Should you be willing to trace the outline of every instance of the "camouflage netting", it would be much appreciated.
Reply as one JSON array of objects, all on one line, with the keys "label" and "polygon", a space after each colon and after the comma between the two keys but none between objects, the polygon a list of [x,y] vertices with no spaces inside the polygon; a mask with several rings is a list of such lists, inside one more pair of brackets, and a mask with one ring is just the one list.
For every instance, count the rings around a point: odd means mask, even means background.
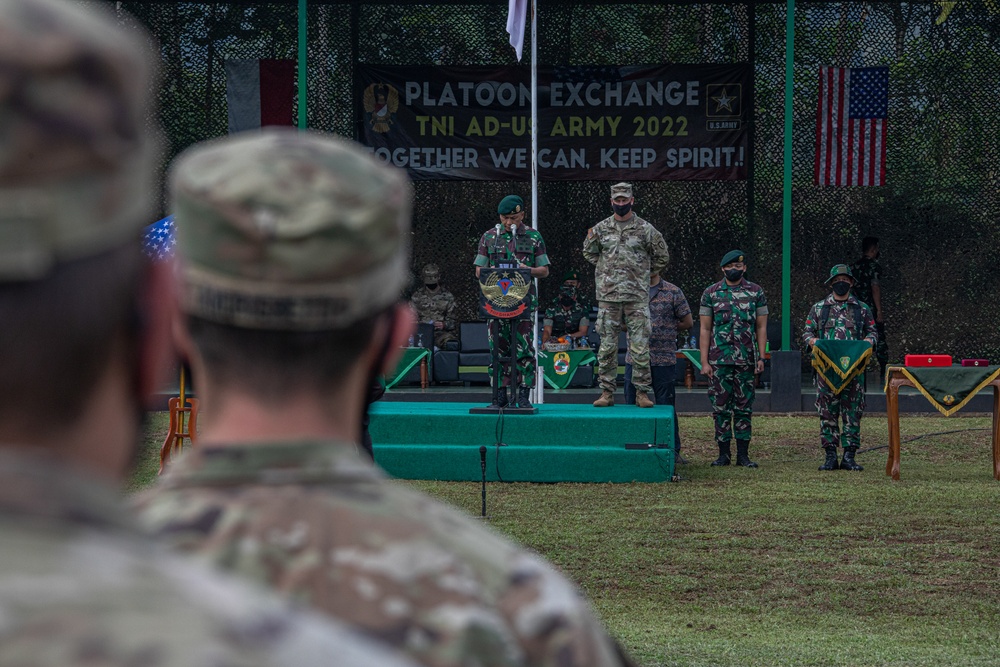
[{"label": "camouflage netting", "polygon": [[[940,24],[941,7],[935,2],[800,2],[796,5],[793,224],[791,292],[793,335],[797,339],[809,305],[824,294],[822,283],[831,264],[857,260],[862,235],[882,238],[883,296],[893,361],[908,352],[940,352],[1000,360],[1000,309],[994,305],[990,272],[1000,245],[1000,116],[996,112],[1000,63],[1000,9],[987,1],[965,0]],[[739,246],[750,255],[750,277],[765,287],[775,319],[780,318],[781,288],[783,117],[785,38],[785,3],[586,4],[547,0],[539,12],[539,62],[553,65],[753,62],[755,74],[754,170],[748,182],[641,182],[636,185],[637,211],[663,231],[673,256],[666,278],[680,285],[692,302],[718,277],[717,259],[727,250]],[[387,4],[380,1],[308,5],[308,125],[353,137],[358,102],[352,100],[354,63],[398,65],[508,65],[516,62],[504,31],[507,3]],[[164,66],[160,99],[171,155],[196,141],[227,133],[224,59],[297,57],[297,4],[122,2],[161,42]],[[873,188],[816,187],[812,184],[819,66],[890,66],[887,186]],[[517,193],[531,200],[527,182],[418,182],[414,234],[414,274],[427,261],[441,266],[444,284],[456,294],[462,319],[476,318],[471,262],[480,233],[496,223],[495,205],[504,194]],[[587,227],[609,214],[607,182],[542,182],[539,192],[539,228],[546,239],[555,277],[542,282],[543,301],[554,295],[562,272],[571,267],[583,270],[587,290],[593,290],[592,272],[579,251]]]}]

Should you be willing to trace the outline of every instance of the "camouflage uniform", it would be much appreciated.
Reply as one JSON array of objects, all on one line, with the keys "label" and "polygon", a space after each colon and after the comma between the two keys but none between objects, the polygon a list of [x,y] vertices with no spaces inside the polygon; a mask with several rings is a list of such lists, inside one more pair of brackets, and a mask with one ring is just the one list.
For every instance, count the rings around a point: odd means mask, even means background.
[{"label": "camouflage uniform", "polygon": [[[520,224],[516,236],[504,230],[498,236],[494,227],[488,230],[480,239],[474,263],[476,267],[496,267],[502,264],[519,262],[529,267],[543,267],[549,265],[545,244],[540,232]],[[511,329],[515,331],[516,364],[520,377],[521,386],[529,388],[534,386],[536,373],[535,352],[533,340],[534,324],[533,319],[504,320],[490,319],[488,331],[491,355],[496,347],[501,357],[509,357]],[[510,367],[505,363],[501,363],[501,387],[510,387]],[[537,310],[538,302],[533,279],[529,292],[531,301],[530,310],[532,314]]]},{"label": "camouflage uniform", "polygon": [[851,266],[851,272],[855,280],[855,284],[852,288],[852,293],[860,302],[865,304],[869,307],[876,322],[876,329],[879,341],[875,347],[874,353],[880,367],[884,369],[888,362],[888,348],[884,323],[877,322],[878,312],[874,302],[872,286],[879,285],[882,273],[882,268],[878,260],[867,257],[862,257]]},{"label": "camouflage uniform", "polygon": [[[245,443],[238,435],[204,429],[199,447],[177,460],[158,486],[139,498],[139,508],[153,530],[182,549],[353,624],[433,667],[480,665],[616,665],[622,663],[616,648],[573,586],[539,558],[520,549],[456,510],[386,478],[359,454],[356,444],[335,439],[331,428],[319,429],[316,439]],[[271,130],[228,138],[189,150],[174,163],[171,181],[183,282],[183,309],[213,322],[234,323],[251,332],[332,331],[344,336],[358,322],[397,303],[409,258],[411,188],[402,171],[382,166],[357,145],[305,131]],[[260,407],[271,428],[301,417],[297,404]],[[324,421],[350,431],[357,416],[335,409],[321,414]],[[344,371],[345,391],[365,390],[353,365]],[[227,387],[207,386],[203,398],[206,404]],[[302,216],[309,214],[309,235],[299,234]],[[524,259],[545,260],[540,252]],[[285,177],[305,173],[310,179]]]},{"label": "camouflage uniform", "polygon": [[[551,338],[557,338],[578,332],[584,327],[589,327],[589,308],[580,302],[576,288],[571,285],[565,285],[560,288],[560,294],[550,302],[550,306],[544,312],[543,326],[551,328]],[[571,303],[563,303],[564,298],[573,302]]]},{"label": "camouflage uniform", "polygon": [[[43,404],[17,404],[39,414],[52,413],[56,427],[33,423],[25,433],[24,418],[3,411],[2,431],[19,441],[0,443],[0,664],[33,667],[77,665],[134,665],[183,666],[328,664],[333,656],[354,666],[411,664],[330,622],[292,613],[281,603],[159,549],[123,509],[119,490],[109,484],[133,446],[132,418],[140,400],[141,376],[154,371],[152,353],[127,348],[133,355],[109,360],[104,365],[129,369],[100,371],[93,380],[77,367],[62,369],[80,383],[79,394],[86,394],[95,383],[110,401],[64,409],[76,400],[64,388]],[[125,287],[134,279],[155,283],[153,268],[141,264],[138,238],[158,199],[159,141],[146,125],[156,115],[147,94],[156,88],[147,35],[140,29],[120,30],[117,17],[99,6],[48,0],[2,0],[0,10],[0,309],[15,318],[3,326],[17,327],[18,313],[35,293],[48,294],[78,267],[128,259],[137,265],[118,280],[102,275],[102,287],[120,291],[124,300],[146,292]],[[78,312],[49,334],[51,346],[91,350],[104,344],[119,355],[127,345],[85,340],[103,327],[142,328],[146,321],[125,324],[127,316],[156,313],[156,321],[165,321],[166,306],[158,302],[110,314],[95,307],[91,321],[82,322]],[[30,373],[40,359],[12,358],[25,352],[17,342],[0,346],[0,367],[11,374]],[[65,313],[37,301],[25,316],[54,322]],[[93,411],[105,429],[96,438],[77,411]],[[93,295],[97,288],[81,285],[80,295]],[[153,334],[132,340],[145,346]]]},{"label": "camouflage uniform", "polygon": [[627,328],[629,353],[633,363],[633,381],[637,390],[648,394],[652,389],[649,355],[650,319],[648,302],[650,273],[662,273],[669,261],[669,254],[662,234],[649,223],[633,213],[628,220],[619,223],[613,215],[599,222],[589,230],[583,245],[583,255],[590,263],[595,264],[596,297],[598,301],[598,313],[596,329],[601,341],[597,357],[599,384],[604,391],[613,393],[616,387],[618,343],[620,332]]},{"label": "camouflage uniform", "polygon": [[738,285],[730,286],[723,280],[705,289],[700,302],[699,316],[712,318],[712,333],[708,359],[714,371],[708,395],[712,405],[716,440],[719,445],[728,447],[733,434],[738,443],[748,443],[752,435],[751,417],[755,391],[755,366],[757,358],[756,317],[768,314],[766,297],[761,287],[743,278]]},{"label": "camouflage uniform", "polygon": [[296,601],[316,607],[402,649],[424,664],[439,667],[469,665],[617,665],[615,648],[573,586],[537,556],[519,548],[462,513],[402,485],[391,482],[357,456],[353,443],[297,442],[195,450],[182,457],[154,491],[139,499],[139,508],[152,529],[183,550],[279,590]]},{"label": "camouflage uniform", "polygon": [[160,667],[327,665],[335,655],[337,665],[411,667],[415,664],[328,620],[297,613],[243,585],[166,552],[151,543],[121,507],[120,492],[75,471],[58,468],[52,461],[0,449],[0,616],[4,620],[0,638],[0,664],[33,667],[64,667],[68,665],[156,665]]},{"label": "camouflage uniform", "polygon": [[433,321],[439,321],[443,323],[444,329],[434,331],[434,344],[438,347],[443,349],[448,343],[457,340],[457,323],[455,315],[456,303],[452,293],[439,286],[436,290],[432,291],[427,286],[422,286],[413,295],[410,300],[417,313],[418,320],[422,322]]},{"label": "camouflage uniform", "polygon": [[[803,340],[808,345],[812,338],[835,340],[866,340],[875,346],[877,342],[877,334],[872,311],[851,293],[845,301],[837,301],[832,294],[812,306],[803,331]],[[843,421],[843,448],[860,447],[860,423],[865,407],[865,394],[861,376],[854,378],[839,394],[835,394],[817,374],[816,381],[817,389],[816,408],[821,420],[821,446],[836,448],[841,442],[839,419]],[[860,313],[861,323],[855,322],[855,313]],[[828,310],[827,320],[823,320],[824,307]]]}]

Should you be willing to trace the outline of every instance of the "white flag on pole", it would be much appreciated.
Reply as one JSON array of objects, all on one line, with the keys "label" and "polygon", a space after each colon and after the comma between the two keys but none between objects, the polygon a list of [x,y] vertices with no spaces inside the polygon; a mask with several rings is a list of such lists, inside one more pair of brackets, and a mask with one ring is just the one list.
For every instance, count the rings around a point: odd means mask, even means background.
[{"label": "white flag on pole", "polygon": [[508,16],[506,30],[510,36],[510,44],[515,50],[518,62],[520,61],[522,57],[527,9],[527,0],[509,0]]}]

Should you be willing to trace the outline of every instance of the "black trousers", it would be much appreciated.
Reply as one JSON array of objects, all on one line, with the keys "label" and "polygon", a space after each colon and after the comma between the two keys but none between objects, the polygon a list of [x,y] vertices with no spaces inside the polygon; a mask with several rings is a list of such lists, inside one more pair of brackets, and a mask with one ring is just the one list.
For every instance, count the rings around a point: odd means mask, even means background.
[{"label": "black trousers", "polygon": [[[655,404],[675,406],[676,365],[660,366],[650,366],[652,384]],[[630,405],[635,404],[636,390],[631,380],[632,376],[632,364],[626,364],[624,389],[626,403]],[[680,441],[678,423],[676,415],[673,421],[674,427],[674,445],[675,451],[680,451]]]}]

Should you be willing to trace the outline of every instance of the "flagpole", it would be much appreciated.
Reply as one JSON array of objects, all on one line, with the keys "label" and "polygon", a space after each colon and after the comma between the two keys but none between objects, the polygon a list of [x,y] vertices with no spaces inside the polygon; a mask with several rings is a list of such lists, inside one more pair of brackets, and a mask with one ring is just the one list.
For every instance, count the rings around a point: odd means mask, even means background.
[{"label": "flagpole", "polygon": [[[531,202],[532,226],[537,232],[538,228],[538,170],[537,157],[538,151],[537,96],[538,87],[537,82],[537,25],[536,0],[530,0],[531,22],[531,168]],[[535,364],[536,368],[535,391],[535,403],[544,404],[544,385],[543,374],[538,359],[539,348],[538,343],[538,308],[534,314],[533,339],[535,346]],[[537,278],[535,278],[535,293],[540,297],[540,293]],[[538,300],[540,306],[540,298]]]},{"label": "flagpole", "polygon": [[786,47],[784,109],[785,114],[784,133],[783,198],[782,267],[782,300],[781,305],[782,327],[782,351],[790,351],[791,325],[790,319],[792,208],[792,144],[793,122],[794,22],[794,0],[786,0]]}]

